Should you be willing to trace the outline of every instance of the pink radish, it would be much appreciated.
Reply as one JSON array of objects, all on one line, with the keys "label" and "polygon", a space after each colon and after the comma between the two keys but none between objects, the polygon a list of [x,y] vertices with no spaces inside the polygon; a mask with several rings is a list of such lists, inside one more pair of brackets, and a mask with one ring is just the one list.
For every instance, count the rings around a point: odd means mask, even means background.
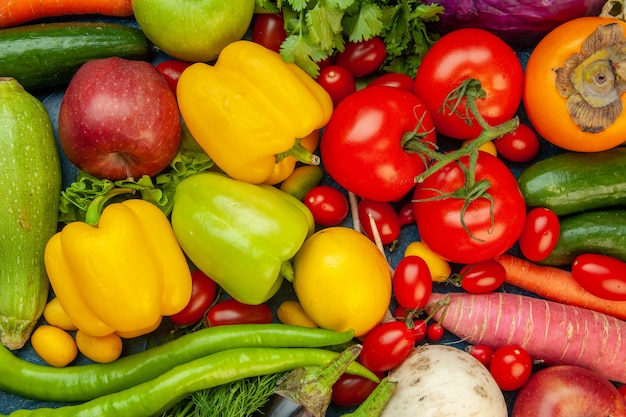
[{"label": "pink radish", "polygon": [[452,293],[448,294],[432,294],[427,309],[433,311],[436,302],[440,302],[449,297],[448,305],[438,310],[434,316],[447,330],[471,344],[485,344],[494,348],[510,344],[518,344],[526,349],[534,360],[540,360],[549,365],[563,364],[580,366],[596,371],[608,379],[620,383],[626,383],[626,322],[604,314],[581,308],[527,296],[507,293],[496,292],[487,294]]}]

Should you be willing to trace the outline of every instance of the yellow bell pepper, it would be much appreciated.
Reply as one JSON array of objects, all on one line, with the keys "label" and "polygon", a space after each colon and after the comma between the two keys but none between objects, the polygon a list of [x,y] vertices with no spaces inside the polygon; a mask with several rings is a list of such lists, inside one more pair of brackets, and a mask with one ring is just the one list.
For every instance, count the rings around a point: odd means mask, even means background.
[{"label": "yellow bell pepper", "polygon": [[[268,181],[278,161],[276,155],[295,154],[305,149],[296,141],[325,126],[330,119],[333,109],[332,101],[329,95],[318,83],[295,64],[284,62],[279,54],[251,41],[241,40],[232,43],[222,50],[215,64],[195,63],[185,70],[178,81],[177,94],[181,114],[194,138],[220,169],[233,178],[241,181],[258,184]],[[318,164],[320,159],[306,150],[306,157],[297,157],[304,162]]]},{"label": "yellow bell pepper", "polygon": [[84,222],[73,222],[68,224],[48,241],[44,256],[46,268],[53,291],[66,313],[77,328],[92,336],[102,336],[116,332],[123,337],[134,337],[151,332],[160,324],[162,317],[176,313],[185,307],[191,296],[191,272],[185,257],[175,237],[169,221],[163,212],[153,204],[140,199],[131,199],[120,203],[112,203],[104,209],[95,226]]}]

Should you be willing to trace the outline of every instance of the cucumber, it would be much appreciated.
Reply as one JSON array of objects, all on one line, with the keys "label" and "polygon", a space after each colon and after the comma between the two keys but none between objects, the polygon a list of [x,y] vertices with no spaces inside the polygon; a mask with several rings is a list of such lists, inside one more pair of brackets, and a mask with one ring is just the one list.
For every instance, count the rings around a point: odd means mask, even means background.
[{"label": "cucumber", "polygon": [[559,239],[556,246],[549,256],[540,262],[541,264],[557,266],[570,265],[576,256],[585,253],[596,253],[614,257],[626,262],[626,210],[615,209],[613,210],[599,210],[579,213],[561,218]]},{"label": "cucumber", "polygon": [[143,60],[148,58],[152,50],[151,43],[141,30],[130,26],[112,23],[86,22],[60,22],[29,25],[0,30],[0,76],[12,77],[19,81],[25,89],[31,90],[66,84],[81,65],[89,60],[117,56],[122,58]]},{"label": "cucumber", "polygon": [[551,209],[558,215],[564,215],[589,210],[619,206],[626,204],[626,148],[618,147],[610,150],[593,153],[582,153],[568,152],[552,156],[537,162],[530,166],[519,175],[518,184],[528,207],[545,207]]},{"label": "cucumber", "polygon": [[14,78],[0,78],[0,191],[0,283],[0,343],[12,350],[21,348],[30,336],[37,321],[41,316],[48,297],[49,283],[44,264],[44,252],[47,242],[58,229],[58,211],[61,188],[61,165],[51,120],[42,103],[23,88]]}]

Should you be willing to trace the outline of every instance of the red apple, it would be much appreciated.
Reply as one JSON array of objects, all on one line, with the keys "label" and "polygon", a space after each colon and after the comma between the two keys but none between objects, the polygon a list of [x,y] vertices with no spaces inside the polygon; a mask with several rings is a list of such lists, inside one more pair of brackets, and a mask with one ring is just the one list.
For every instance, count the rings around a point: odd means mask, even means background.
[{"label": "red apple", "polygon": [[576,416],[595,417],[626,417],[626,401],[615,386],[605,378],[593,371],[578,366],[566,365],[559,365],[546,368],[536,371],[519,391],[512,410],[512,417],[572,417]]},{"label": "red apple", "polygon": [[114,180],[129,178],[138,178],[144,175],[154,176],[165,169],[177,152],[180,143],[181,123],[176,99],[166,82],[153,65],[147,62],[112,57],[90,61],[81,66],[70,82],[61,103],[59,114],[58,129],[60,143],[69,160],[80,169],[96,177]]}]

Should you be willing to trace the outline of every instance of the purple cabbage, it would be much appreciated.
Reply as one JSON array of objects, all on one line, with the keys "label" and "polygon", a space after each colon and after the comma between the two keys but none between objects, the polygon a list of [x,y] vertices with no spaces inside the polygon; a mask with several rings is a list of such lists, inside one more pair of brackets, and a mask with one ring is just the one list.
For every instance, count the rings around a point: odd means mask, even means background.
[{"label": "purple cabbage", "polygon": [[440,16],[440,20],[432,24],[431,31],[443,34],[456,29],[467,27],[472,27],[485,29],[499,36],[512,46],[518,48],[529,48],[535,46],[538,41],[550,31],[562,23],[578,17],[598,15],[607,0],[439,0],[431,2],[444,6],[444,13]]}]

